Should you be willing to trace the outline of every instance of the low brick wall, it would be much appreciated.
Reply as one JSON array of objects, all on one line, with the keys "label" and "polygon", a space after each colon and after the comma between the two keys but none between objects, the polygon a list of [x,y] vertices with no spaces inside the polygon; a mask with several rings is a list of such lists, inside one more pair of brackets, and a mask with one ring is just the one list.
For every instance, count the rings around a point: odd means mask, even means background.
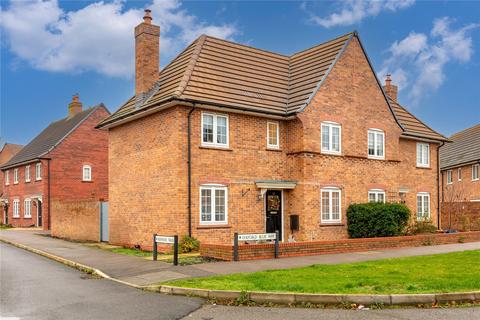
[{"label": "low brick wall", "polygon": [[[280,243],[279,248],[279,254],[280,258],[285,257],[316,255],[324,254],[354,252],[358,252],[390,248],[411,247],[469,242],[473,242],[480,241],[480,232],[463,232],[452,234],[429,234],[410,236],[376,238],[354,239],[331,241],[298,242],[290,243]],[[239,260],[245,260],[268,259],[274,258],[274,244],[241,244],[239,247]],[[200,247],[200,255],[228,261],[233,260],[233,245],[205,244],[202,243]]]},{"label": "low brick wall", "polygon": [[51,224],[51,236],[62,238],[73,240],[92,241],[100,241],[100,202],[96,201],[52,201]]},{"label": "low brick wall", "polygon": [[442,229],[453,229],[463,231],[480,231],[480,202],[443,202],[441,209],[441,225]]}]

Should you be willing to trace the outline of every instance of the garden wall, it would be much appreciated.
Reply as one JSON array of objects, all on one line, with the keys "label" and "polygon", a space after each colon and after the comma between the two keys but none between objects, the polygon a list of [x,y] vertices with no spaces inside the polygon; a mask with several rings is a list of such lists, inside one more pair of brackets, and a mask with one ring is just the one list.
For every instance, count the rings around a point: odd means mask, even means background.
[{"label": "garden wall", "polygon": [[51,235],[56,237],[75,240],[92,241],[100,241],[100,201],[52,201]]},{"label": "garden wall", "polygon": [[[283,243],[279,244],[279,258],[286,257],[315,255],[336,253],[357,252],[391,248],[412,247],[480,241],[480,232],[463,232],[452,234],[425,234],[421,235],[378,238],[350,239],[345,240]],[[245,260],[268,259],[274,258],[274,243],[270,244],[240,244],[238,250],[239,256],[239,260]],[[233,245],[206,244],[202,243],[200,247],[200,254],[203,256],[229,261],[233,260]]]},{"label": "garden wall", "polygon": [[443,230],[449,229],[453,229],[463,231],[480,231],[480,202],[443,202],[441,209],[441,226]]}]

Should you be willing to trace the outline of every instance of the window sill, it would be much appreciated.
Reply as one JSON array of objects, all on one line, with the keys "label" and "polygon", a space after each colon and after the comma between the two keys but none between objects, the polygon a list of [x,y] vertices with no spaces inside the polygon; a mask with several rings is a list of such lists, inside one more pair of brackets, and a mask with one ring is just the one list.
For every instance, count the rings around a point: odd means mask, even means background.
[{"label": "window sill", "polygon": [[383,160],[384,162],[385,158],[385,157],[368,156],[367,156],[367,159],[374,160]]},{"label": "window sill", "polygon": [[39,179],[35,179],[35,181],[41,181],[42,179],[40,177]]},{"label": "window sill", "polygon": [[470,181],[475,182],[476,182],[480,180],[480,179],[473,179]]},{"label": "window sill", "polygon": [[232,228],[232,226],[227,224],[214,224],[210,225],[199,225],[198,224],[197,229],[228,229]]},{"label": "window sill", "polygon": [[429,166],[422,166],[417,164],[416,168],[419,169],[433,169]]},{"label": "window sill", "polygon": [[30,183],[32,181],[30,180],[26,181],[24,182],[26,183]]},{"label": "window sill", "polygon": [[210,149],[222,151],[233,151],[232,149],[228,147],[214,146],[213,146],[202,145],[198,147],[201,149]]},{"label": "window sill", "polygon": [[283,150],[279,148],[269,147],[268,147],[264,150],[269,151],[278,152],[282,152]]},{"label": "window sill", "polygon": [[85,183],[92,183],[95,181],[91,180],[83,180],[80,182]]},{"label": "window sill", "polygon": [[337,222],[339,223],[322,223],[321,222],[320,227],[338,227],[345,226],[345,223]]},{"label": "window sill", "polygon": [[342,153],[340,152],[331,152],[322,150],[320,153],[323,155],[339,156],[342,156]]}]

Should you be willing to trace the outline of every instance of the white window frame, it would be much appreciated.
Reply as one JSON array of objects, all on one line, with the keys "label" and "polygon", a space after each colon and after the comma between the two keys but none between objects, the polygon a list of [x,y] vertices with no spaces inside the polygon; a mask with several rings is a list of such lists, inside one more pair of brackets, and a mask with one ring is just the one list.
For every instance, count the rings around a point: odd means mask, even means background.
[{"label": "white window frame", "polygon": [[[206,112],[202,112],[201,115],[201,145],[204,146],[210,146],[224,148],[228,148],[229,146],[229,116],[226,114],[221,114]],[[213,142],[204,142],[204,129],[203,131],[204,123],[204,115],[208,115],[213,117]],[[222,117],[226,118],[226,143],[224,144],[216,142],[217,140],[217,121],[218,117]]]},{"label": "white window frame", "polygon": [[18,184],[19,182],[19,172],[18,168],[15,168],[13,171],[13,182],[14,184]]},{"label": "white window frame", "polygon": [[[342,151],[342,126],[338,123],[330,121],[322,121],[321,124],[320,142],[321,146],[321,153],[326,154],[336,155],[340,155]],[[338,128],[339,130],[339,141],[338,146],[339,144],[338,151],[333,149],[333,128]],[[323,137],[324,127],[329,127],[329,145],[328,149],[324,149],[323,142]]]},{"label": "white window frame", "polygon": [[446,180],[447,184],[453,184],[452,174],[452,170],[447,170],[446,173]]},{"label": "white window frame", "polygon": [[30,198],[26,198],[24,201],[24,218],[32,218],[31,211],[31,200]]},{"label": "white window frame", "polygon": [[[82,181],[92,181],[92,169],[90,165],[83,165],[82,170]],[[87,170],[88,168],[89,176],[86,176],[85,172],[86,168]]]},{"label": "white window frame", "polygon": [[12,206],[12,210],[13,218],[20,218],[20,203],[19,199],[14,199],[13,202]]},{"label": "white window frame", "polygon": [[25,168],[25,182],[29,182],[31,181],[30,176],[30,165],[27,165]]},{"label": "white window frame", "polygon": [[459,168],[457,170],[457,179],[458,181],[462,181],[462,170],[463,169]]},{"label": "white window frame", "polygon": [[38,180],[42,180],[42,176],[41,172],[42,168],[42,164],[43,163],[40,162],[36,163],[35,168],[35,178],[38,182]]},{"label": "white window frame", "polygon": [[375,199],[374,203],[375,202],[381,202],[379,201],[378,200],[378,195],[381,194],[383,195],[383,201],[380,203],[386,203],[386,194],[384,190],[380,189],[370,189],[368,192],[368,202],[372,202],[370,200],[370,195],[374,195]]},{"label": "white window frame", "polygon": [[[385,159],[386,148],[385,147],[385,132],[382,130],[374,128],[369,128],[367,132],[367,154],[368,158],[373,159]],[[374,133],[374,155],[370,155],[369,152],[369,139],[370,133]],[[381,135],[382,139],[381,138],[383,154],[381,156],[377,154],[377,149],[378,135]]]},{"label": "white window frame", "polygon": [[[273,121],[267,121],[267,148],[278,149],[280,148],[279,133],[279,122]],[[270,131],[269,129],[270,125],[275,125],[276,129],[276,144],[270,144]],[[203,133],[203,130],[202,131]],[[203,139],[202,140],[203,142]]]},{"label": "white window frame", "polygon": [[[479,176],[480,166],[479,164],[475,164],[473,165],[472,166],[472,170],[471,168],[472,172],[471,172],[472,174],[472,181],[477,181],[479,180]],[[476,173],[476,178],[475,175],[475,171]]]},{"label": "white window frame", "polygon": [[10,170],[6,170],[5,173],[5,185],[10,185]]},{"label": "white window frame", "polygon": [[[321,224],[336,224],[341,223],[342,219],[342,192],[340,188],[334,187],[325,187],[320,189],[320,212]],[[339,218],[337,219],[332,219],[332,210],[333,206],[332,195],[334,193],[338,193],[339,203]],[[323,211],[323,193],[325,192],[329,193],[329,218],[324,220],[323,216],[324,212]]]},{"label": "white window frame", "polygon": [[[199,225],[223,225],[228,224],[228,190],[227,186],[223,185],[213,184],[208,184],[204,185],[201,185],[199,189]],[[225,193],[225,221],[216,221],[215,214],[215,203],[216,199],[215,194],[215,190],[223,190]],[[202,221],[202,190],[211,190],[211,220],[209,221]]]},{"label": "white window frame", "polygon": [[[420,192],[418,193],[417,194],[416,200],[417,214],[417,221],[426,221],[430,220],[431,214],[431,210],[430,193],[426,192]],[[424,212],[425,208],[425,201],[424,197],[428,199],[428,209],[427,216],[421,216],[419,215],[419,211]],[[420,196],[421,198],[421,208],[419,208],[418,204],[418,200]]]},{"label": "white window frame", "polygon": [[[417,145],[417,152],[416,159],[417,167],[428,168],[430,167],[430,145],[427,143],[422,143],[418,142]],[[424,157],[426,155],[427,158],[425,160]],[[426,149],[426,153],[425,154],[425,149]]]}]

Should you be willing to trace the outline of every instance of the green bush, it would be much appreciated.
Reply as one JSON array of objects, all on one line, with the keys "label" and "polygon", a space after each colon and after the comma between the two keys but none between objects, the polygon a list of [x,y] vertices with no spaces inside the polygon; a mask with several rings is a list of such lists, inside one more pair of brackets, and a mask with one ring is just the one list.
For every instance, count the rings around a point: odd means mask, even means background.
[{"label": "green bush", "polygon": [[196,238],[185,235],[181,240],[179,244],[179,248],[181,253],[188,253],[194,251],[198,251],[199,249],[200,243]]},{"label": "green bush", "polygon": [[418,221],[413,224],[409,226],[406,232],[406,234],[412,235],[430,233],[436,233],[437,229],[431,222],[432,221]]},{"label": "green bush", "polygon": [[347,210],[347,214],[348,232],[351,238],[361,238],[380,237],[397,236],[402,234],[408,223],[410,216],[410,210],[404,204],[384,203],[366,203],[364,204],[351,204]]}]

